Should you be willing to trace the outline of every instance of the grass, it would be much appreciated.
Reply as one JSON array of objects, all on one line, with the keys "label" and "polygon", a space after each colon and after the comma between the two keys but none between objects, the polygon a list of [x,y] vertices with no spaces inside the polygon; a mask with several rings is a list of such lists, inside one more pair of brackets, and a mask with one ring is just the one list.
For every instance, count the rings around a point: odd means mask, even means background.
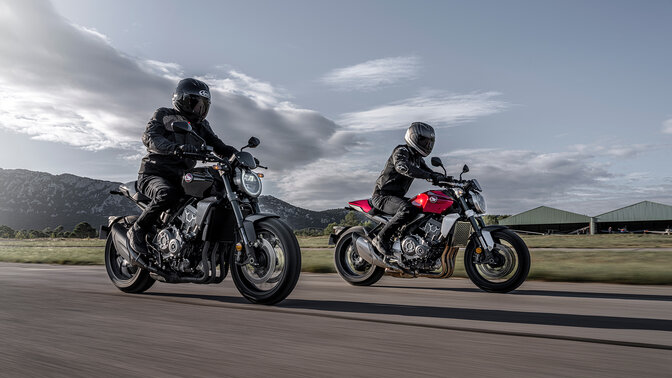
[{"label": "grass", "polygon": [[[552,281],[589,282],[600,282],[634,284],[668,285],[672,284],[672,252],[667,251],[655,252],[645,252],[630,250],[579,252],[569,250],[533,251],[531,253],[532,264],[529,279]],[[335,272],[333,260],[333,249],[302,249],[303,271],[324,273],[325,272]],[[467,277],[464,268],[464,256],[462,248],[456,258],[456,266],[453,277]]]},{"label": "grass", "polygon": [[[542,236],[532,235],[521,235],[530,248],[580,248],[587,249],[598,248],[602,249],[607,248],[672,248],[672,236],[668,235],[646,234],[603,234],[601,235],[546,235]],[[316,237],[300,237],[299,241],[302,248],[328,248],[328,236],[318,236]]]},{"label": "grass", "polygon": [[328,245],[328,236],[316,236],[314,237],[298,237],[299,243],[301,248],[331,248]]},{"label": "grass", "polygon": [[96,239],[32,239],[24,240],[0,239],[0,261],[6,262],[29,263],[61,264],[74,265],[95,265],[104,264],[104,247],[105,241]]},{"label": "grass", "polygon": [[668,235],[652,234],[600,234],[598,235],[545,235],[541,236],[533,235],[521,236],[530,248],[601,248],[672,248],[672,236]]},{"label": "grass", "polygon": [[[531,250],[532,264],[530,279],[553,281],[602,282],[637,284],[672,284],[672,252],[663,250],[659,251],[637,251],[636,248],[654,248],[661,247],[672,248],[672,237],[661,235],[590,235],[571,236],[559,235],[557,236],[524,236],[525,240],[531,248],[560,248],[555,250]],[[0,261],[10,262],[85,265],[103,264],[104,241],[95,239],[34,239],[26,240],[0,239]],[[307,237],[299,239],[302,250],[302,270],[308,272],[326,273],[335,271],[333,260],[333,248],[327,248],[327,237]],[[466,277],[463,264],[463,249],[457,256],[455,277]],[[572,248],[592,249],[597,248],[606,250],[586,251],[577,251]]]}]

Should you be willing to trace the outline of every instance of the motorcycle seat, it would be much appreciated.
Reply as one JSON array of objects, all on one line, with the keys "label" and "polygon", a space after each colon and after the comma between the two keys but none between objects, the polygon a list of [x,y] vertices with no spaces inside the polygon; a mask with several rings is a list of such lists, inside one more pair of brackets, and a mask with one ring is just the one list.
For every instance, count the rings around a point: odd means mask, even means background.
[{"label": "motorcycle seat", "polygon": [[386,214],[374,208],[372,203],[370,199],[363,199],[365,200],[361,200],[349,202],[350,207],[357,208],[361,209],[364,212],[370,215],[381,215]]},{"label": "motorcycle seat", "polygon": [[367,213],[367,214],[372,215],[385,215],[387,214],[375,208],[371,202],[370,198],[368,201],[368,202],[371,207],[371,208]]},{"label": "motorcycle seat", "polygon": [[124,192],[136,202],[150,202],[151,198],[148,197],[142,193],[137,190],[137,181],[132,181],[120,185],[120,191]]}]

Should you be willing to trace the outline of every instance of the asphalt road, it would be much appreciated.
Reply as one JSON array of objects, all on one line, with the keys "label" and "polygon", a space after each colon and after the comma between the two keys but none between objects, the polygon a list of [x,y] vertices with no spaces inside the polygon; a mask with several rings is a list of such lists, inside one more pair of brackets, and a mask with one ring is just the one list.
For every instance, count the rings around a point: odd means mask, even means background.
[{"label": "asphalt road", "polygon": [[303,274],[295,292],[284,302],[274,307],[250,305],[240,297],[229,278],[219,285],[202,286],[190,284],[171,285],[158,283],[144,295],[123,294],[111,285],[103,267],[56,266],[0,263],[0,377],[31,376],[162,376],[292,377],[469,376],[525,377],[529,376],[606,377],[672,377],[672,287],[529,282],[510,295],[484,293],[464,279],[435,280],[423,279],[408,280],[385,277],[378,285],[366,288],[349,286],[336,275]]}]

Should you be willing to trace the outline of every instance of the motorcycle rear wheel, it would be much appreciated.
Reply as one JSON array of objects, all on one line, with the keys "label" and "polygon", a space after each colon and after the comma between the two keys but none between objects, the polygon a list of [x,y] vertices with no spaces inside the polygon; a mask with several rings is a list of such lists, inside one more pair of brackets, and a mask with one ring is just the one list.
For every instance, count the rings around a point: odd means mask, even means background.
[{"label": "motorcycle rear wheel", "polygon": [[[105,264],[108,275],[113,284],[120,290],[127,293],[141,293],[147,290],[154,284],[155,280],[150,276],[148,272],[140,268],[133,266],[118,253],[114,245],[112,238],[112,233],[107,238],[105,250]],[[133,216],[120,220],[121,224],[127,229],[131,227],[137,217]]]},{"label": "motorcycle rear wheel", "polygon": [[340,237],[335,248],[334,258],[336,269],[340,276],[348,283],[355,286],[369,286],[374,284],[380,280],[385,273],[385,269],[371,264],[363,260],[358,254],[352,240],[352,234],[356,232],[364,235],[365,231],[363,227],[352,227],[344,232]]},{"label": "motorcycle rear wheel", "polygon": [[276,218],[267,218],[255,223],[255,229],[260,245],[257,249],[259,261],[254,262],[258,265],[249,264],[241,265],[236,262],[236,254],[231,252],[230,259],[231,276],[238,291],[249,301],[256,304],[272,305],[282,301],[292,292],[299,278],[301,267],[301,256],[299,244],[292,230],[283,222]]},{"label": "motorcycle rear wheel", "polygon": [[508,229],[500,229],[491,232],[495,245],[494,253],[497,260],[496,264],[475,263],[477,257],[476,250],[477,244],[473,237],[466,247],[464,258],[465,269],[467,274],[473,283],[484,291],[498,293],[506,293],[515,290],[527,279],[531,264],[529,251],[524,241],[514,232]]}]

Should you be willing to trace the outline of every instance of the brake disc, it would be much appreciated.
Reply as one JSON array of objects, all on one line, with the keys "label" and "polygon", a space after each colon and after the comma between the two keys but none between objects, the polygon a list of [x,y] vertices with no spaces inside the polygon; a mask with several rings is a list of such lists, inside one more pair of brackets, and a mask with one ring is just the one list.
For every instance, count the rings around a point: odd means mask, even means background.
[{"label": "brake disc", "polygon": [[[273,245],[267,240],[263,238],[259,238],[260,245],[256,249],[264,254],[265,258],[265,262],[264,266],[258,266],[256,267],[249,264],[243,267],[242,271],[245,277],[251,282],[257,285],[265,283],[271,278],[275,270],[276,262],[277,259]],[[257,262],[262,261],[261,257]]]},{"label": "brake disc", "polygon": [[481,264],[477,265],[479,272],[487,279],[500,279],[505,277],[511,273],[515,268],[516,256],[515,252],[505,245],[499,244],[495,244],[495,248],[493,248],[492,253],[496,253],[504,260],[502,264],[493,265],[489,264]]}]

